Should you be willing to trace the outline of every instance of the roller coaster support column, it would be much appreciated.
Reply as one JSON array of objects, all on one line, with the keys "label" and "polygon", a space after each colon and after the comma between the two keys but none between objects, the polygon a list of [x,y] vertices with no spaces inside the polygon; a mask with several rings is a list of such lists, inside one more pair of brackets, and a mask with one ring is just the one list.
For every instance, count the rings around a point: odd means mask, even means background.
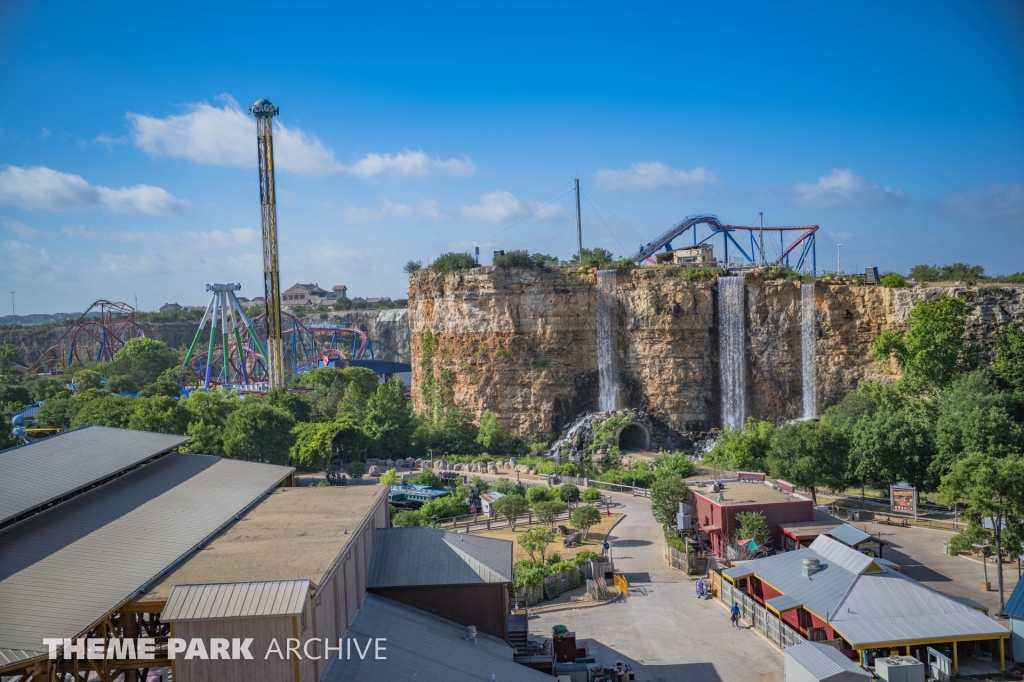
[{"label": "roller coaster support column", "polygon": [[215,293],[211,303],[213,310],[211,317],[211,328],[209,338],[204,381],[204,389],[208,390],[210,388],[213,358],[216,336],[219,298]]}]

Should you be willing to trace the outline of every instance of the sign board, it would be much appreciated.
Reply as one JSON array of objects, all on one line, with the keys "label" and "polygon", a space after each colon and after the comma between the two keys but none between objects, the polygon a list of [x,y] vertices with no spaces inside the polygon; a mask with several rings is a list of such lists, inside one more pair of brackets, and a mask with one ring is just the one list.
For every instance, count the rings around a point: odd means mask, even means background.
[{"label": "sign board", "polygon": [[893,513],[910,515],[917,516],[917,501],[916,490],[913,486],[896,484],[890,486],[890,496],[891,510]]}]

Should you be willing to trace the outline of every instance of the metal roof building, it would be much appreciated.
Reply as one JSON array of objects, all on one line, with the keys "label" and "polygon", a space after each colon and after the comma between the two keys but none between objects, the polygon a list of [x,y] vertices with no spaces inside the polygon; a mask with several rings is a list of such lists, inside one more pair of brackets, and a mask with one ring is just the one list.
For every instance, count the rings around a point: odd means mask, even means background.
[{"label": "metal roof building", "polygon": [[480,583],[512,583],[512,542],[463,533],[455,533],[423,527],[381,529],[370,569],[368,583],[369,588]]},{"label": "metal roof building", "polygon": [[161,456],[189,439],[183,436],[90,426],[0,452],[0,529],[51,505],[103,483],[141,464]]},{"label": "metal roof building", "polygon": [[173,588],[161,614],[162,620],[177,622],[223,618],[254,618],[270,616],[293,616],[301,614],[311,586],[308,580],[277,581],[196,585],[178,585]]},{"label": "metal roof building", "polygon": [[859,682],[872,679],[871,673],[856,665],[831,646],[810,642],[807,642],[785,648],[784,658],[785,682]]},{"label": "metal roof building", "polygon": [[381,529],[378,533],[378,544],[373,554],[368,576],[368,591],[464,625],[474,625],[482,632],[506,640],[509,636],[510,588],[512,584],[513,544],[509,541],[423,527]]},{"label": "metal roof building", "polygon": [[7,519],[52,503],[50,507],[0,531],[0,672],[15,670],[35,659],[46,659],[43,637],[75,638],[88,632],[184,556],[192,552],[294,472],[288,467],[165,452],[183,441],[182,437],[91,427],[0,453],[0,499],[4,500]]},{"label": "metal roof building", "polygon": [[925,646],[941,643],[951,645],[955,667],[957,643],[998,640],[1000,655],[1009,634],[1004,627],[978,610],[923,585],[828,536],[819,536],[810,547],[741,563],[722,572],[723,578],[806,637],[813,628],[829,639],[841,639],[845,649],[860,652],[904,647],[909,655]]},{"label": "metal roof building", "polygon": [[1024,581],[1019,581],[1003,609],[1003,614],[1009,617],[1013,660],[1019,663],[1024,663]]},{"label": "metal roof building", "polygon": [[360,610],[346,632],[345,637],[365,641],[369,638],[386,638],[384,660],[374,660],[373,656],[333,661],[323,679],[327,682],[390,682],[397,680],[416,680],[420,682],[477,682],[484,680],[540,682],[553,680],[551,676],[514,662],[514,649],[506,642],[482,633],[477,633],[475,644],[467,641],[467,629],[447,620],[379,596],[368,593]]}]

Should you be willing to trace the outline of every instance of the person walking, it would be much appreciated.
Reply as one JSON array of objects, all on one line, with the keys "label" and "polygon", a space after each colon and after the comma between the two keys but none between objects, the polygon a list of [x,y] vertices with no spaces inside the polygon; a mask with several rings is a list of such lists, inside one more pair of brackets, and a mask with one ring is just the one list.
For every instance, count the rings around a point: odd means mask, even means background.
[{"label": "person walking", "polygon": [[739,628],[738,622],[740,615],[740,609],[735,601],[730,610],[732,624],[734,628]]}]

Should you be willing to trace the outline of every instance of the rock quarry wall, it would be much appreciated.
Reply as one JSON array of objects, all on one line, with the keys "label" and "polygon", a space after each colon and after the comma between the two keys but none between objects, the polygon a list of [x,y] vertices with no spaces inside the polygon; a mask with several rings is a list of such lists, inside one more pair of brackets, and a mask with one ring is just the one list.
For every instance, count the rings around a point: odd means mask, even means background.
[{"label": "rock quarry wall", "polygon": [[[596,302],[596,272],[571,273],[549,270],[507,270],[483,267],[444,275],[422,270],[411,278],[408,319],[412,334],[413,394],[419,408],[425,404],[422,389],[427,370],[473,412],[493,411],[504,426],[527,438],[557,434],[583,411],[598,409]],[[685,434],[721,427],[719,372],[717,282],[686,283],[663,267],[619,270],[614,306],[618,371],[623,407],[646,410],[657,425]],[[870,350],[879,333],[886,328],[904,329],[910,311],[918,300],[932,300],[943,294],[965,297],[972,306],[967,334],[990,355],[997,335],[1008,322],[1024,320],[1024,286],[881,288],[818,281],[815,286],[818,412],[839,401],[864,379],[890,381],[897,378],[893,364],[873,362]],[[802,416],[801,283],[782,280],[765,281],[757,269],[745,277],[745,344],[746,415],[778,423]]]}]

